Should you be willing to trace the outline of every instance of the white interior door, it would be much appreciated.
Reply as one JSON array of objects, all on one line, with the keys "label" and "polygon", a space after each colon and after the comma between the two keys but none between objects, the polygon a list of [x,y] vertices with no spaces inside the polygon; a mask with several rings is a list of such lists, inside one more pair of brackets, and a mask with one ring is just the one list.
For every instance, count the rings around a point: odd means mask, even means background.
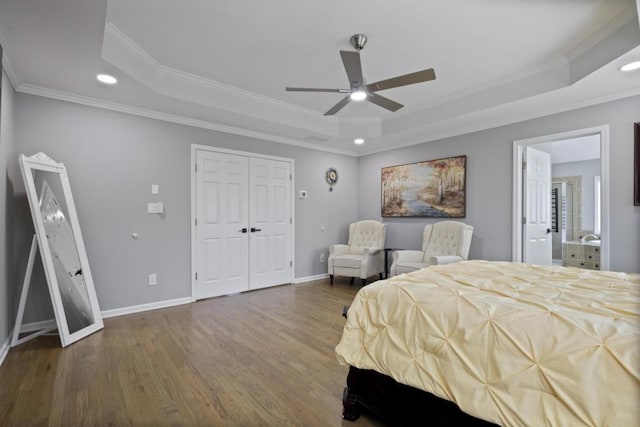
[{"label": "white interior door", "polygon": [[259,158],[251,158],[249,165],[250,245],[250,289],[256,289],[290,282],[292,268],[291,245],[291,166],[289,162]]},{"label": "white interior door", "polygon": [[525,222],[523,226],[523,262],[542,265],[552,265],[552,256],[551,211],[550,207],[551,195],[551,167],[550,154],[526,146],[525,157],[526,161],[525,176],[523,187],[524,193],[523,197]]},{"label": "white interior door", "polygon": [[249,234],[246,229],[249,221],[248,196],[248,157],[232,155],[201,150],[196,150],[196,157],[196,272],[196,299],[206,298],[249,290],[249,273],[248,260]]}]

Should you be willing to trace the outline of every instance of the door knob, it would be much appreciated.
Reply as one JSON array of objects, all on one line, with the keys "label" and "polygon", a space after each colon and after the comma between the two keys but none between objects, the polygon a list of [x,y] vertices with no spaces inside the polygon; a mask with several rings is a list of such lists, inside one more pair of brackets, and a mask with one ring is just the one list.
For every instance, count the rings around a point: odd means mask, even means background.
[{"label": "door knob", "polygon": [[255,232],[262,231],[261,229],[256,228],[252,227],[251,230],[251,232]]},{"label": "door knob", "polygon": [[549,228],[547,228],[546,233],[547,234],[551,233],[553,231]]},{"label": "door knob", "polygon": [[243,229],[238,230],[243,233],[247,233],[248,229],[246,228],[241,228]]}]

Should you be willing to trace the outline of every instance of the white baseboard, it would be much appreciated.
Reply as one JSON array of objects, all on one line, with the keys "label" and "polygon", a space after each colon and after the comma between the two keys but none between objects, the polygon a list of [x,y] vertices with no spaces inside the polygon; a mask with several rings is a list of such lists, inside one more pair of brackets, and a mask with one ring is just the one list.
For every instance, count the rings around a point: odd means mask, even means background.
[{"label": "white baseboard", "polygon": [[[191,303],[191,297],[175,299],[138,305],[102,311],[102,317],[107,318],[164,308]],[[57,327],[55,319],[34,322],[23,324],[20,329],[20,333],[26,333],[33,332],[52,327],[55,328]],[[1,366],[11,346],[11,342],[13,335],[13,329],[7,338],[0,348],[0,366]]]},{"label": "white baseboard", "polygon": [[52,327],[57,328],[56,319],[47,320],[22,324],[20,329],[20,333],[25,333],[37,331],[47,328]]},{"label": "white baseboard", "polygon": [[191,303],[192,301],[191,297],[185,297],[176,299],[162,301],[149,303],[102,311],[102,318],[108,318],[130,314],[171,307]]},{"label": "white baseboard", "polygon": [[0,348],[0,366],[2,365],[11,347],[11,341],[13,334],[13,329]]},{"label": "white baseboard", "polygon": [[296,278],[291,282],[294,284],[309,282],[328,278],[330,274],[326,273],[325,274],[321,274],[312,276],[309,276]]},{"label": "white baseboard", "polygon": [[[108,318],[147,311],[175,306],[190,303],[192,302],[190,297],[175,299],[149,303],[102,311],[101,313],[103,318]],[[28,323],[21,325],[21,333],[25,333],[37,331],[49,327],[57,327],[55,319],[51,319],[49,320]]]}]

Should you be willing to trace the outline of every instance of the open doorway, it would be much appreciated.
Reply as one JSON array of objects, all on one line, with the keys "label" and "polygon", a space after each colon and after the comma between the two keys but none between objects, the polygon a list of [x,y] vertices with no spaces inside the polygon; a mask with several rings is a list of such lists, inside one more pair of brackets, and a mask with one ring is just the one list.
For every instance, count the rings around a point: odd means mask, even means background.
[{"label": "open doorway", "polygon": [[[514,261],[571,266],[583,268],[607,270],[609,266],[609,242],[608,225],[609,221],[608,194],[608,126],[592,128],[528,139],[514,142],[513,236],[512,255]],[[540,256],[540,251],[527,243],[535,241],[527,236],[532,226],[526,219],[527,205],[531,198],[531,183],[527,184],[526,168],[523,164],[528,151],[549,153],[550,183],[542,196],[549,211],[542,210],[548,217],[548,222],[542,221],[543,234],[548,245],[548,255]]]}]

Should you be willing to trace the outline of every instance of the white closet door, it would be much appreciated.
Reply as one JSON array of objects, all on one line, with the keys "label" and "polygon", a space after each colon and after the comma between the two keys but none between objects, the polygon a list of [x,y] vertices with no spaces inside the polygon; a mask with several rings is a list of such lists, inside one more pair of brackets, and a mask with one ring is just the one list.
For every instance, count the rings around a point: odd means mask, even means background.
[{"label": "white closet door", "polygon": [[201,150],[197,150],[196,155],[197,170],[196,175],[196,218],[197,262],[196,298],[200,299],[249,290],[249,267],[248,263],[249,233],[241,230],[247,227],[249,222],[248,195],[248,157],[232,155]]},{"label": "white closet door", "polygon": [[258,158],[251,158],[249,163],[250,185],[249,195],[250,217],[250,289],[256,289],[280,284],[289,283],[292,277],[291,230],[291,166],[289,162]]}]

